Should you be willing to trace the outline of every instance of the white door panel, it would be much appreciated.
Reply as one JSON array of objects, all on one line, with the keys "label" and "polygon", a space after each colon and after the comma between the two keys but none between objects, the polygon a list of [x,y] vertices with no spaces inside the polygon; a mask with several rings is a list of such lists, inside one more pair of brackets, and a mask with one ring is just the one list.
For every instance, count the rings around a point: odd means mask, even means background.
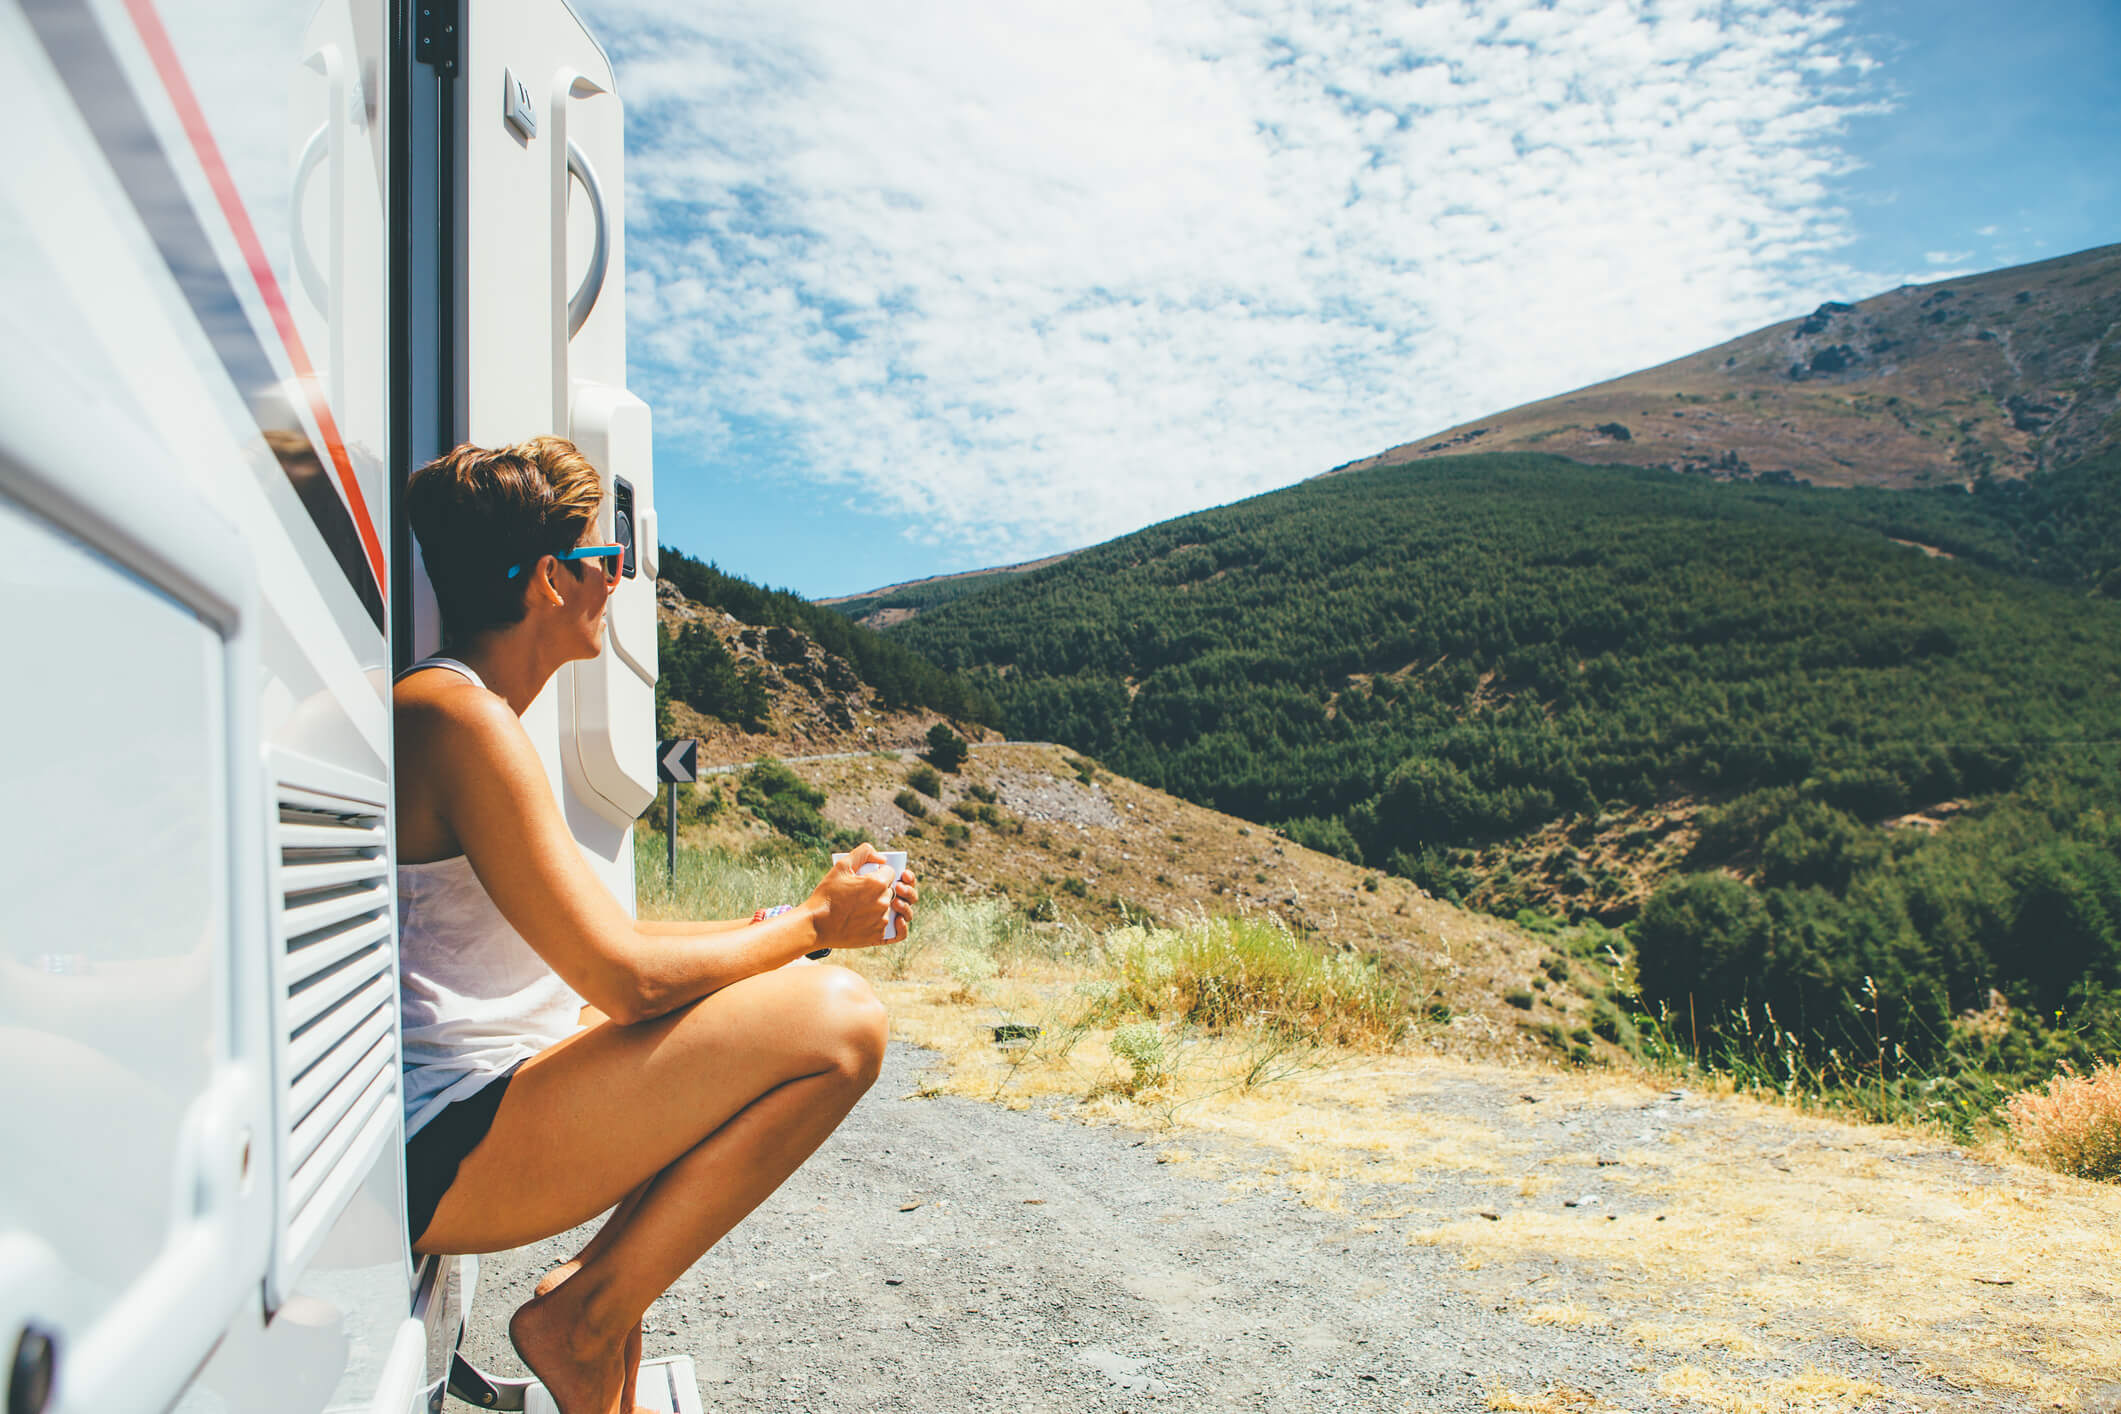
[{"label": "white door panel", "polygon": [[[240,605],[256,603],[251,589],[194,604],[144,579],[62,527],[69,519],[102,537],[127,538],[96,513],[97,487],[76,467],[22,445],[0,479],[38,500],[82,506],[55,523],[0,494],[0,529],[12,551],[0,565],[0,587],[19,612],[15,648],[42,668],[34,689],[9,693],[0,707],[0,733],[34,748],[18,754],[15,808],[0,821],[0,896],[9,900],[0,946],[0,1070],[14,1081],[0,1097],[0,1129],[31,1147],[0,1172],[0,1328],[36,1327],[60,1341],[56,1410],[82,1411],[171,1399],[257,1282],[271,1230],[265,1066],[247,1022],[241,970],[258,959],[240,940],[250,923],[249,794],[258,772],[241,747],[251,716],[230,686],[256,680]],[[172,550],[205,556],[212,575],[241,587],[248,565],[226,528],[170,507]]]},{"label": "white door panel", "polygon": [[[625,391],[624,260],[624,118],[606,57],[560,0],[472,0],[465,8],[465,188],[466,436],[488,447],[551,432],[573,439],[605,479],[601,533],[617,536],[630,523],[634,545],[653,522],[652,435],[647,407]],[[656,670],[653,568],[635,551],[613,601],[604,650],[597,659],[569,666],[524,716],[567,817],[594,869],[623,901],[632,902],[631,824],[655,794],[653,691]]]}]

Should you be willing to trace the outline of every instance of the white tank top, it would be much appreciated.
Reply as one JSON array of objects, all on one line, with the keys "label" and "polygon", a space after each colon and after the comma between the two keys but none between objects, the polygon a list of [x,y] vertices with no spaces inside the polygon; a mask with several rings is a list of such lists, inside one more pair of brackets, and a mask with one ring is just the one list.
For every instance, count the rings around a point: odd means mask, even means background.
[{"label": "white tank top", "polygon": [[[505,920],[463,854],[441,860],[397,867],[406,1134],[409,1138],[449,1104],[468,1097],[521,1062],[577,1030],[582,1000]],[[448,668],[484,688],[474,670],[450,658],[427,658],[407,669],[397,680],[428,668]]]}]

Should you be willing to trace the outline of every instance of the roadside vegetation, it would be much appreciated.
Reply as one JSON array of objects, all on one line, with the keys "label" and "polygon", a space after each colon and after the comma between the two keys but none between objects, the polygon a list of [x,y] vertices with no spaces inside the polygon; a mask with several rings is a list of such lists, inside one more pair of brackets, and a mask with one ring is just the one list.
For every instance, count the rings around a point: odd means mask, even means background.
[{"label": "roadside vegetation", "polygon": [[[1034,920],[1002,899],[930,893],[913,934],[901,945],[836,957],[881,984],[905,984],[920,1000],[993,1018],[966,1032],[980,1055],[992,1044],[1007,1058],[1008,1075],[1034,1092],[1174,1105],[1226,1085],[1255,1086],[1333,1057],[1388,1052],[1420,1016],[1426,992],[1365,956],[1320,950],[1271,917],[1195,916],[1168,926]],[[643,918],[731,917],[805,897],[827,862],[825,852],[797,846],[734,853],[680,849],[675,879],[666,877],[662,851],[637,850],[638,903]]]},{"label": "roadside vegetation", "polygon": [[[902,945],[840,956],[912,1011],[912,1038],[950,1054],[963,1089],[1009,1103],[1061,1096],[1163,1123],[1206,1099],[1381,1056],[1419,1054],[1453,1015],[1441,989],[1421,973],[1303,939],[1271,915],[1198,913],[1162,924],[1045,910],[1036,918],[1001,897],[942,893],[930,886],[915,933]],[[1528,913],[1519,924],[1551,941],[1536,986],[1511,1002],[1532,1012],[1536,995],[1566,989],[1595,999],[1587,1029],[1546,1021],[1553,1063],[1594,1069],[1592,1036],[1611,1042],[1637,1074],[1659,1082],[1751,1096],[1809,1113],[1943,1134],[1963,1143],[2009,1143],[2032,1161],[2081,1178],[2121,1180],[2121,1072],[2106,1066],[2078,1075],[2066,1057],[2020,1083],[1951,1066],[1926,1068],[1874,1052],[1813,1060],[1801,1040],[1771,1023],[1756,1036],[1728,1026],[1711,1041],[1690,1034],[1701,1022],[1643,1002],[1625,934],[1591,922],[1570,927]],[[638,898],[642,917],[741,917],[762,906],[803,899],[827,863],[824,846],[784,835],[744,853],[680,848],[675,880],[666,878],[661,847],[638,849]],[[793,773],[774,765],[764,779]]]}]

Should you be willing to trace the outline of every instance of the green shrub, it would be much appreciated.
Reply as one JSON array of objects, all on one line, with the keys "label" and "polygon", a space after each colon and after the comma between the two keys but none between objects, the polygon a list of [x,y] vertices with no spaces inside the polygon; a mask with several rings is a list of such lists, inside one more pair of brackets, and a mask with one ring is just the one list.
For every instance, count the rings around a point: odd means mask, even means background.
[{"label": "green shrub", "polygon": [[1295,818],[1286,822],[1280,827],[1292,841],[1306,848],[1335,856],[1359,865],[1363,862],[1362,852],[1354,836],[1343,821],[1337,818],[1314,817]]},{"label": "green shrub", "polygon": [[1509,1005],[1516,1008],[1529,1011],[1535,1002],[1531,991],[1520,989],[1512,989],[1504,994],[1504,1001]]},{"label": "green shrub", "polygon": [[894,796],[894,803],[900,810],[916,819],[924,819],[928,812],[919,795],[911,790],[901,790]]},{"label": "green shrub", "polygon": [[1594,1007],[1590,1029],[1594,1034],[1618,1046],[1631,1051],[1635,1048],[1636,1035],[1633,1023],[1611,1001],[1602,1001]]},{"label": "green shrub", "polygon": [[697,783],[680,794],[680,819],[701,823],[709,823],[718,816],[725,803],[725,798],[716,785],[711,781]]},{"label": "green shrub", "polygon": [[970,831],[965,825],[955,822],[944,822],[943,827],[943,838],[946,846],[952,848],[961,848],[969,841]]},{"label": "green shrub", "polygon": [[966,794],[983,803],[991,804],[995,802],[997,798],[996,792],[990,787],[974,782],[967,784],[965,788]]},{"label": "green shrub", "polygon": [[924,758],[936,768],[947,773],[954,773],[961,767],[970,751],[967,743],[945,723],[938,722],[931,727],[927,735],[927,750]]},{"label": "green shrub", "polygon": [[941,778],[933,767],[926,765],[917,765],[909,771],[906,777],[907,784],[923,794],[933,799],[939,799],[941,790]]},{"label": "green shrub", "polygon": [[823,792],[805,783],[783,764],[770,758],[753,766],[741,779],[737,795],[739,803],[780,834],[808,845],[832,846],[847,843],[844,833],[829,825],[818,812],[826,798]]},{"label": "green shrub", "polygon": [[1123,1025],[1116,1030],[1110,1044],[1113,1054],[1126,1062],[1130,1066],[1131,1076],[1121,1088],[1130,1096],[1152,1087],[1165,1076],[1166,1052],[1160,1027],[1154,1021],[1139,1021]]},{"label": "green shrub", "polygon": [[1645,995],[1683,1009],[1693,997],[1697,1013],[1718,1010],[1747,996],[1749,985],[1755,993],[1769,930],[1768,910],[1762,896],[1739,880],[1723,874],[1697,874],[1669,881],[1650,897],[1635,927],[1639,979]]},{"label": "green shrub", "polygon": [[1878,835],[1842,811],[1809,800],[1798,805],[1767,837],[1761,846],[1761,879],[1765,885],[1819,886],[1838,893],[1846,889],[1858,871],[1882,861],[1884,850]]},{"label": "green shrub", "polygon": [[979,988],[999,975],[999,963],[990,953],[974,948],[960,946],[952,949],[945,958],[944,969],[956,984],[957,995],[964,999],[976,997]]}]

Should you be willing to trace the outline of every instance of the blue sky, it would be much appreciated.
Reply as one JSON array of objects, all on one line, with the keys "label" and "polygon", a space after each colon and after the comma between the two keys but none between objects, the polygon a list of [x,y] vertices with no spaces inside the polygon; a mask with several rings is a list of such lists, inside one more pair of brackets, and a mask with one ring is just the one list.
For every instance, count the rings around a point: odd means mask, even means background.
[{"label": "blue sky", "polygon": [[2114,0],[2037,0],[2021,6],[1990,0],[1870,0],[1849,12],[1849,28],[1876,59],[1889,110],[1851,120],[1845,149],[1864,166],[1839,183],[1835,194],[1851,211],[1854,239],[1842,255],[1857,270],[1942,264],[1983,269],[2034,261],[2121,239],[2121,153],[2121,4]]},{"label": "blue sky", "polygon": [[1455,422],[1648,365],[1835,299],[2121,240],[2113,133],[2121,105],[2121,3],[1871,0],[1842,5],[1756,0],[1013,0],[1013,4],[588,0],[579,8],[613,54],[627,106],[630,380],[657,408],[657,492],[664,540],[752,578],[818,596],[1046,554],[1279,486]]}]

